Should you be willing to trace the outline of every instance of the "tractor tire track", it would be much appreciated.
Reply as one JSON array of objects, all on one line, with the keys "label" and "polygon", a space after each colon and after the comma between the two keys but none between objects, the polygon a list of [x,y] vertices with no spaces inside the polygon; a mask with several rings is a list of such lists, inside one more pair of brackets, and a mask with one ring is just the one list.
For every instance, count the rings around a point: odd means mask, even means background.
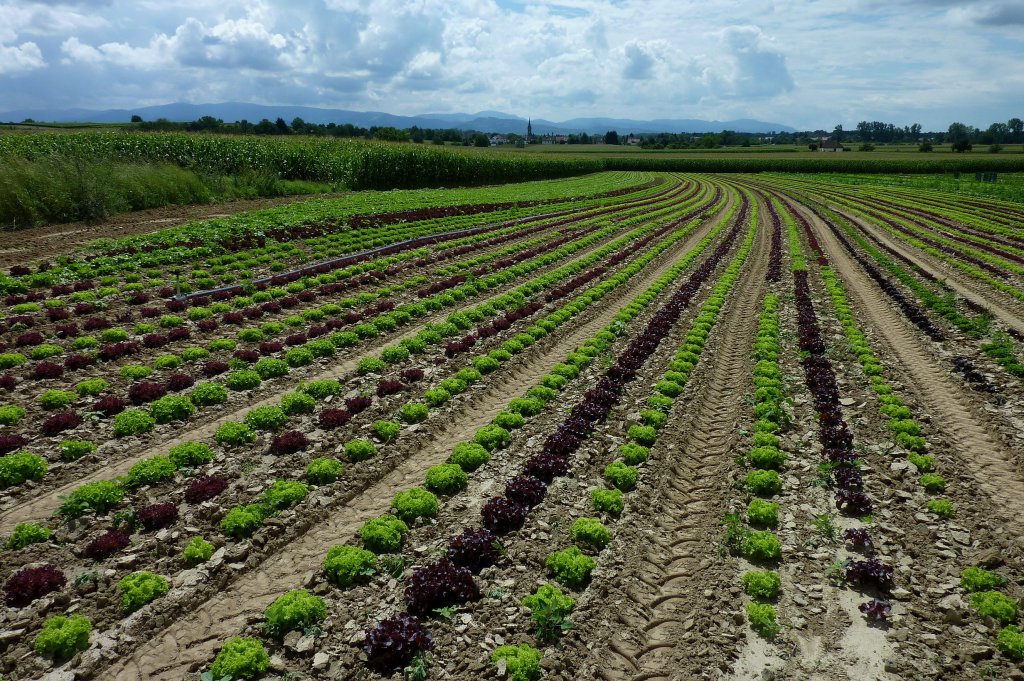
[{"label": "tractor tire track", "polygon": [[264,608],[289,585],[308,582],[318,570],[327,546],[350,539],[366,520],[386,512],[396,492],[421,482],[426,469],[445,460],[453,444],[469,438],[480,427],[487,424],[511,400],[562,361],[566,354],[613,321],[620,305],[649,287],[725,216],[725,210],[657,259],[650,270],[601,301],[587,320],[579,320],[567,334],[542,347],[543,341],[534,346],[540,352],[524,353],[523,362],[470,401],[441,428],[422,435],[409,449],[415,452],[376,482],[326,509],[330,515],[214,595],[188,609],[185,614],[134,651],[126,651],[113,667],[101,672],[102,677],[122,681],[145,679],[177,681],[188,671],[194,670],[211,660],[224,640],[242,629],[248,621],[261,618]]},{"label": "tractor tire track", "polygon": [[[728,493],[726,488],[738,427],[748,406],[743,401],[752,370],[751,351],[764,295],[770,234],[761,228],[743,274],[728,298],[727,309],[716,328],[716,346],[701,363],[703,376],[694,378],[705,387],[692,393],[685,413],[677,415],[651,454],[664,468],[651,477],[660,481],[658,487],[650,490],[648,500],[654,528],[636,530],[620,541],[650,546],[616,581],[621,585],[611,597],[630,601],[617,611],[605,647],[593,659],[595,676],[606,681],[695,678],[706,674],[710,666],[727,667],[725,651],[734,648],[735,634],[716,630],[715,624],[730,607],[730,577],[717,547],[719,524]],[[734,629],[730,617],[727,629]]]}]

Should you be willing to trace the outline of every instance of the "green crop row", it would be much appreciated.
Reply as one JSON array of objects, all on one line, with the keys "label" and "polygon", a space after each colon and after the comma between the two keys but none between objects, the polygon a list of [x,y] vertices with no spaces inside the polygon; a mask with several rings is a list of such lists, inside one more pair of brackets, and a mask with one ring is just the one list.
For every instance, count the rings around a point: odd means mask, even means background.
[{"label": "green crop row", "polygon": [[[176,268],[187,262],[194,275],[205,280],[217,275],[222,283],[242,281],[270,265],[284,270],[289,260],[333,257],[418,236],[571,208],[599,207],[624,202],[624,197],[592,198],[597,194],[613,190],[634,189],[625,199],[642,198],[659,187],[632,173],[605,173],[593,177],[469,190],[459,190],[357,193],[340,199],[310,201],[218,219],[195,222],[145,235],[96,241],[86,250],[93,255],[87,262],[72,255],[45,272],[9,279],[6,275],[0,278],[0,291],[7,292],[46,286],[66,280],[102,278],[121,272],[131,272],[131,281],[140,282],[142,274],[161,279],[191,275]],[[321,223],[327,227],[345,225],[353,216],[471,204],[506,203],[540,201],[544,204],[466,215],[456,215],[382,225],[372,223],[323,235],[322,230],[312,230],[304,249],[266,237],[276,230],[303,226],[308,230]],[[237,251],[237,245],[255,239],[264,246]]]},{"label": "green crop row", "polygon": [[763,158],[661,158],[640,157],[604,159],[604,170],[632,170],[716,173],[759,173],[763,172],[816,173],[911,174],[926,174],[964,172],[1024,172],[1024,158],[963,155],[955,158],[905,159],[854,159],[832,154],[825,158],[795,158],[791,157]]},{"label": "green crop row", "polygon": [[783,377],[778,363],[780,351],[779,298],[771,292],[765,296],[753,353],[754,421],[751,443],[744,460],[750,467],[743,482],[745,491],[752,496],[747,505],[744,519],[753,530],[742,525],[740,513],[726,515],[726,545],[729,550],[766,569],[746,571],[740,581],[750,600],[745,607],[752,627],[766,638],[772,639],[779,631],[776,611],[771,603],[782,584],[778,571],[771,569],[781,557],[781,543],[772,530],[778,524],[779,504],[768,500],[781,490],[782,482],[779,473],[787,459],[778,434],[787,426],[789,419],[785,406],[788,399]]},{"label": "green crop row", "polygon": [[[870,215],[863,211],[851,206],[846,206],[846,210],[880,227],[891,235],[932,256],[950,264],[954,267],[1024,302],[1024,291],[993,276],[979,267],[947,254],[922,240],[897,230],[881,220]],[[1006,262],[986,254],[975,252],[973,254],[980,259],[1003,266]]]},{"label": "green crop row", "polygon": [[[409,322],[410,318],[422,316],[426,311],[451,305],[468,296],[474,296],[566,258],[622,230],[627,224],[638,220],[632,219],[605,228],[531,260],[411,305],[404,305],[356,327],[361,339]],[[333,354],[334,350],[359,341],[355,332],[336,334],[338,341],[311,341],[306,348],[293,348],[280,360],[264,359],[257,363],[252,372],[244,361],[232,359],[229,363],[236,371],[228,376],[227,386],[233,390],[248,390],[258,387],[263,380],[287,373],[292,368],[309,364],[317,357]],[[677,206],[668,214],[657,213],[660,217],[616,240],[584,258],[524,284],[502,298],[518,304],[530,296],[578,272],[677,215],[707,204],[711,199],[698,197]],[[484,305],[455,316],[458,326],[452,322],[428,329],[415,338],[387,351],[407,356],[412,348],[421,348],[441,342],[444,337],[456,334],[469,322],[465,315],[480,319],[497,314],[495,305]],[[201,409],[227,401],[227,392],[220,382],[197,385],[189,400],[181,397],[165,398],[177,411],[155,418],[158,423],[169,419],[189,419],[197,406]],[[133,435],[147,433],[155,427],[154,418],[144,410],[133,410],[114,419],[116,435]],[[266,340],[266,333],[278,334],[286,329],[285,325],[268,323],[261,327],[267,330],[250,329],[239,334],[241,340]],[[691,226],[677,232],[645,255],[652,257],[692,230]],[[318,310],[320,317],[340,314],[342,309],[338,304]],[[152,371],[147,367],[138,366],[139,374],[134,378],[144,378]],[[158,364],[166,360],[182,361],[175,355],[165,355],[157,359]],[[235,342],[222,338],[223,349],[234,349]],[[210,351],[222,348],[218,341],[211,341]],[[306,317],[292,316],[295,321],[302,322]],[[542,320],[557,326],[560,322]]]},{"label": "green crop row", "polygon": [[[870,209],[876,211],[915,235],[932,241],[955,251],[968,255],[1019,275],[1024,275],[1024,268],[1010,259],[998,256],[947,236],[954,232],[920,216],[916,217],[916,221],[924,223],[924,227],[909,219],[895,209],[888,206],[872,204],[866,201],[861,202],[846,196],[833,194],[832,198],[852,210],[860,206],[862,213],[878,222],[879,217],[863,212],[869,210],[863,203],[869,203]],[[960,233],[954,233],[958,236],[964,236],[968,242],[977,243],[981,241],[990,244],[987,240],[983,240]],[[1013,253],[1015,249],[1009,248],[1004,250],[1009,253]],[[906,232],[901,232],[899,236],[906,237]],[[893,227],[886,225],[891,232]]]},{"label": "green crop row", "polygon": [[[926,492],[934,495],[945,491],[946,480],[935,472],[936,464],[934,456],[926,454],[927,444],[919,425],[912,417],[911,410],[903,403],[884,377],[884,370],[872,351],[866,338],[858,327],[852,310],[847,302],[844,287],[830,267],[821,267],[821,273],[848,342],[850,351],[857,357],[878,398],[880,413],[889,419],[889,429],[896,442],[908,451],[908,460],[920,474],[919,483]],[[1018,617],[1018,602],[996,590],[1007,581],[999,575],[977,567],[970,567],[963,571],[962,587],[971,594],[971,602],[982,618],[991,617],[1005,627],[998,634],[997,643],[1000,650],[1013,660],[1024,660],[1024,636],[1016,624]],[[927,501],[927,510],[944,519],[954,518],[957,510],[949,499],[932,498]]]},{"label": "green crop row", "polygon": [[928,474],[934,470],[934,458],[926,454],[927,444],[920,427],[912,418],[910,409],[900,399],[884,376],[885,370],[873,352],[866,338],[857,325],[853,312],[847,301],[844,287],[833,270],[828,267],[821,267],[821,274],[848,342],[850,351],[857,359],[878,398],[880,411],[888,420],[890,433],[896,443],[908,451],[908,459],[921,473]]},{"label": "green crop row", "polygon": [[961,178],[946,174],[927,175],[857,174],[845,174],[806,175],[793,178],[797,179],[858,186],[869,185],[888,188],[892,191],[915,197],[925,196],[944,199],[949,199],[951,194],[955,197],[976,197],[994,201],[1024,203],[1024,175],[1001,175],[998,183],[979,182],[972,175]]},{"label": "green crop row", "polygon": [[229,175],[253,171],[271,171],[282,178],[337,183],[354,190],[490,184],[563,177],[603,170],[601,161],[575,158],[552,159],[526,155],[495,155],[469,154],[445,148],[342,140],[244,138],[166,133],[88,133],[71,134],[47,133],[28,135],[8,135],[0,137],[0,157],[36,158],[54,156],[113,161],[171,163],[186,168]]},{"label": "green crop row", "polygon": [[[395,513],[404,515],[410,520],[437,515],[439,500],[432,488],[439,494],[446,494],[445,490],[459,491],[468,481],[468,475],[489,460],[491,452],[508,445],[511,433],[496,421],[479,429],[470,441],[457,443],[453,448],[448,463],[430,468],[425,481],[425,488],[413,488],[396,494],[392,507]],[[380,568],[375,553],[400,551],[409,530],[408,524],[396,515],[385,515],[366,522],[360,531],[366,550],[352,545],[333,546],[325,556],[324,568],[329,580],[343,589],[372,575]],[[565,365],[579,370],[607,351],[633,320],[703,252],[726,225],[724,220],[679,262],[619,312],[612,323],[566,357]],[[519,415],[518,419],[504,419],[501,423],[514,429],[524,426],[527,421],[557,404],[557,394],[569,384],[563,380],[549,383],[542,379],[540,384],[531,388],[521,397],[513,399],[501,415]],[[600,286],[604,291],[593,290],[581,297],[588,303],[601,298],[607,291],[628,279],[661,253],[665,248],[655,248]],[[675,232],[670,240],[674,243],[692,229],[692,224]],[[552,373],[544,378],[563,378],[561,374]],[[571,605],[561,604],[570,611]],[[545,597],[551,597],[550,592],[544,592]]]}]

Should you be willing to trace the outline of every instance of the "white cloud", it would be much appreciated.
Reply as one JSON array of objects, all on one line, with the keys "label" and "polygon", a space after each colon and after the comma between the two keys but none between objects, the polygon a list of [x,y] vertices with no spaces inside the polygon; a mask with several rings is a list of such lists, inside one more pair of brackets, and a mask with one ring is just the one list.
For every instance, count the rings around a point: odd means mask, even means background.
[{"label": "white cloud", "polygon": [[94,12],[87,12],[64,6],[53,7],[34,3],[7,3],[0,1],[0,16],[4,17],[0,24],[0,42],[9,42],[15,40],[17,36],[62,36],[70,32],[86,29],[99,29],[109,25],[106,18]]},{"label": "white cloud", "polygon": [[998,27],[1014,27],[1024,25],[1024,3],[1015,0],[1011,1],[1004,1],[972,3],[966,6],[952,8],[949,13],[949,18],[956,23],[965,22],[965,23]]},{"label": "white cloud", "polygon": [[795,86],[787,68],[784,54],[776,48],[771,39],[755,26],[727,27],[722,33],[723,42],[727,48],[733,68],[728,77],[731,95],[738,97],[765,97],[789,91]]},{"label": "white cloud", "polygon": [[659,52],[666,45],[661,41],[654,41],[645,43],[633,40],[626,43],[623,47],[624,62],[622,72],[623,79],[632,80],[648,80],[654,77],[655,66],[659,63]]},{"label": "white cloud", "polygon": [[166,39],[175,60],[184,66],[226,68],[243,68],[259,70],[274,70],[284,66],[283,56],[290,43],[282,34],[272,32],[261,22],[252,17],[236,20],[228,20],[208,27],[192,17],[177,29],[174,36]]},{"label": "white cloud", "polygon": [[64,41],[61,45],[61,50],[65,57],[64,62],[69,64],[74,62],[96,64],[104,61],[104,55],[93,46],[84,44],[77,37],[73,36]]},{"label": "white cloud", "polygon": [[[752,117],[809,128],[874,119],[945,127],[947,118],[966,118],[979,125],[1021,114],[1011,95],[1021,78],[1007,65],[1021,62],[1021,39],[1012,28],[1024,22],[1021,0],[855,0],[849,3],[791,0],[649,0],[643,4],[609,0],[235,0],[125,1],[107,0],[0,1],[0,96],[22,107],[61,105],[106,108],[175,101],[247,101],[410,112],[496,109],[555,120],[581,116],[729,118]],[[935,49],[935,25],[956,32],[956,38]],[[33,68],[32,83],[18,76]]]},{"label": "white cloud", "polygon": [[95,65],[109,64],[137,70],[150,70],[165,67],[170,64],[170,40],[165,36],[155,37],[148,46],[135,47],[125,43],[112,42],[94,46],[82,42],[77,37],[73,36],[61,43],[61,51],[65,56],[63,64],[82,63]]},{"label": "white cloud", "polygon": [[6,45],[0,44],[0,75],[20,73],[43,68],[46,64],[39,47],[33,42],[25,42],[19,45]]}]

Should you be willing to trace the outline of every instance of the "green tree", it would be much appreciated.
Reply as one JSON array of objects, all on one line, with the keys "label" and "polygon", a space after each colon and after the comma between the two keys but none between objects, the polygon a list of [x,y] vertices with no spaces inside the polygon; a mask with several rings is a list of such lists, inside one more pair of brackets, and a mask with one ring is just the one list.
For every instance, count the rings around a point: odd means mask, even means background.
[{"label": "green tree", "polygon": [[254,133],[258,135],[268,135],[277,134],[277,129],[272,122],[265,118],[254,126]]},{"label": "green tree", "polygon": [[949,125],[947,135],[947,139],[952,145],[954,152],[963,152],[971,150],[972,146],[971,141],[971,137],[974,130],[972,127],[959,122],[955,122]]},{"label": "green tree", "polygon": [[473,145],[476,147],[489,147],[489,140],[485,133],[476,133],[473,137]]},{"label": "green tree", "polygon": [[971,131],[971,127],[965,124],[958,122],[954,122],[949,125],[947,133],[949,142],[955,142],[964,139],[969,139]]},{"label": "green tree", "polygon": [[619,145],[619,136],[617,132],[613,130],[605,133],[604,138],[605,144],[614,145]]},{"label": "green tree", "polygon": [[1008,124],[1000,123],[992,123],[986,131],[981,142],[989,144],[999,144],[1005,141],[1009,137],[1010,131]]},{"label": "green tree", "polygon": [[223,121],[212,116],[207,115],[200,118],[196,121],[188,126],[189,130],[204,131],[219,131],[223,124]]},{"label": "green tree", "polygon": [[1009,120],[1007,124],[1010,131],[1012,141],[1016,143],[1024,141],[1024,122],[1021,118],[1015,117]]},{"label": "green tree", "polygon": [[389,126],[385,127],[376,128],[373,133],[373,137],[379,140],[400,142],[407,141],[411,138],[408,133],[397,129],[393,127]]},{"label": "green tree", "polygon": [[286,135],[291,132],[288,125],[282,117],[278,117],[275,122],[275,126],[277,130],[277,134],[281,134]]}]

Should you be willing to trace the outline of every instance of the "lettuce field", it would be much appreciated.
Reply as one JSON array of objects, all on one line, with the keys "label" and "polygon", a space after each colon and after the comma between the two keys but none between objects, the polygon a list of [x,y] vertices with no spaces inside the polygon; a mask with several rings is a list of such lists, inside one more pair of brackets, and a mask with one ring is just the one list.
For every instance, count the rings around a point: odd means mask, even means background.
[{"label": "lettuce field", "polygon": [[[992,197],[810,174],[720,174],[620,168],[577,177],[587,161],[568,159],[495,170],[494,178],[535,181],[471,189],[367,192],[219,218],[70,249],[55,238],[33,246],[0,276],[0,677],[5,681],[265,679],[639,680],[716,679],[1024,679],[1020,602],[1024,586],[1024,204]],[[146,156],[187,153],[168,134],[161,148],[118,152]],[[342,165],[293,171],[298,176],[350,172]],[[413,173],[477,173],[438,165]],[[232,165],[231,149],[201,151]],[[284,155],[262,159],[281,173]]]}]

